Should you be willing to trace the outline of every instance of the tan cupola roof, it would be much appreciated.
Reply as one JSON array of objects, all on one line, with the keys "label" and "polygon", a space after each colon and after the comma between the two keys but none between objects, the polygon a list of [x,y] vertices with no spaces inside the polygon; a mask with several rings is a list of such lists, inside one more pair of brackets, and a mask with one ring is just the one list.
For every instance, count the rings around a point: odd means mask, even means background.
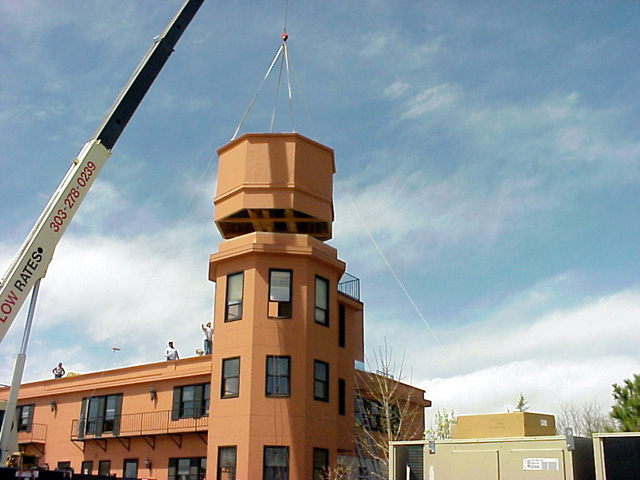
[{"label": "tan cupola roof", "polygon": [[331,239],[333,215],[332,189],[335,166],[333,150],[297,133],[248,133],[218,149],[219,162],[216,195],[214,201],[214,220],[222,237],[227,239],[253,232],[268,232],[309,235],[323,241]]}]

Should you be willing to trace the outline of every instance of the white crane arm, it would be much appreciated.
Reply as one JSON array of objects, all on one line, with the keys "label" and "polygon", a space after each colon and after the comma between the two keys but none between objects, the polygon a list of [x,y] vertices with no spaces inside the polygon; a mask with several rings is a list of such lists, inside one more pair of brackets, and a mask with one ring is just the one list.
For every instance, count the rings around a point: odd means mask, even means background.
[{"label": "white crane arm", "polygon": [[169,57],[182,34],[205,0],[185,0],[162,33],[157,37],[97,129],[92,139],[84,145],[17,254],[0,282],[0,344],[36,281],[44,277],[56,246],[107,159],[113,147],[135,111]]},{"label": "white crane arm", "polygon": [[84,145],[77,158],[73,160],[72,164],[15,257],[0,283],[0,342],[1,342],[31,290],[36,280],[44,277],[57,245],[101,169],[111,153],[97,140],[91,140]]}]

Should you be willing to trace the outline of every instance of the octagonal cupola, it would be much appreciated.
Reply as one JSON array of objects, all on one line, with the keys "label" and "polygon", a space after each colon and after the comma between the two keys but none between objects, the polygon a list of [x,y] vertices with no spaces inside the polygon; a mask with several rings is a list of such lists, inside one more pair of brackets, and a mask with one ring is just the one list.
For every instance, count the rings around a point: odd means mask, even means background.
[{"label": "octagonal cupola", "polygon": [[222,237],[227,239],[253,232],[267,232],[310,235],[322,241],[330,240],[332,233],[333,209],[332,198],[332,179],[335,169],[333,150],[297,133],[252,133],[243,135],[218,149],[219,162],[216,195],[214,199],[214,220]]}]

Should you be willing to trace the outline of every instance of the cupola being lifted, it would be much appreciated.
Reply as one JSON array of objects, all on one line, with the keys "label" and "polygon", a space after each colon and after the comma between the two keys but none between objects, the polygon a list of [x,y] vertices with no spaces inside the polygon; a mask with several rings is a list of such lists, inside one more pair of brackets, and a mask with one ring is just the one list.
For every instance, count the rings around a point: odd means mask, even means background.
[{"label": "cupola being lifted", "polygon": [[332,232],[333,211],[332,196],[332,179],[335,169],[333,150],[297,133],[249,133],[237,138],[219,149],[218,179],[214,215],[215,224],[223,238],[228,239],[253,232],[267,232],[310,235],[322,241],[330,240]]}]

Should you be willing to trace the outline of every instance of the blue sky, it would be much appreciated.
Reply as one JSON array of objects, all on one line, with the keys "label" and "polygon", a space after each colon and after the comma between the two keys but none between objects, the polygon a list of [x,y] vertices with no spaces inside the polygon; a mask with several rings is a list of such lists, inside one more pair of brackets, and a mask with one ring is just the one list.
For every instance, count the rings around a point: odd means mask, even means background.
[{"label": "blue sky", "polygon": [[[303,97],[294,86],[295,130],[333,148],[336,156],[334,245],[352,273],[362,280],[368,358],[386,341],[437,408],[453,409],[460,414],[506,411],[523,392],[534,411],[555,413],[562,402],[611,404],[611,385],[640,371],[640,293],[639,260],[640,107],[637,94],[640,72],[637,25],[640,7],[636,2],[294,1],[288,1],[289,54]],[[59,246],[42,287],[25,379],[48,378],[55,363],[62,360],[69,371],[85,372],[162,359],[166,339],[173,339],[184,357],[201,345],[199,325],[211,319],[213,286],[207,279],[207,261],[220,239],[211,219],[217,148],[228,142],[278,47],[285,16],[285,1],[207,1],[202,7],[114,149],[113,154]],[[5,269],[83,143],[88,140],[144,53],[178,7],[179,1],[131,2],[0,0],[0,267]],[[275,87],[274,75],[265,85],[242,131],[268,131]],[[25,308],[0,349],[0,383],[9,383]],[[292,130],[284,101],[278,102],[275,131]],[[415,309],[366,232],[370,233],[420,312]]]}]

